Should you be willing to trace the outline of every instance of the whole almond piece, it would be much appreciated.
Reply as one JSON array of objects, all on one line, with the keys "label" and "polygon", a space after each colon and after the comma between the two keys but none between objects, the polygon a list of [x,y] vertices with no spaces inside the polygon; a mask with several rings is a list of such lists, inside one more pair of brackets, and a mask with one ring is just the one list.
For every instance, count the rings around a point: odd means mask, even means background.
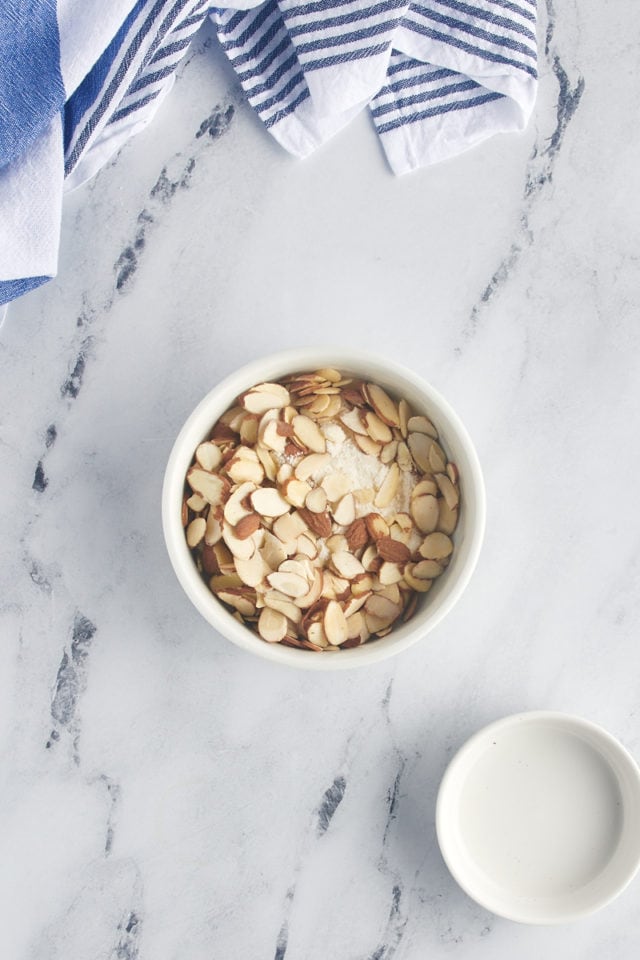
[{"label": "whole almond piece", "polygon": [[311,531],[312,530],[318,537],[326,538],[331,536],[332,526],[331,520],[327,512],[315,513],[305,508],[300,508],[298,514]]},{"label": "whole almond piece", "polygon": [[405,544],[390,537],[381,537],[376,543],[378,554],[385,560],[400,564],[406,563],[411,557],[411,552]]},{"label": "whole almond piece", "polygon": [[364,519],[366,524],[367,529],[371,538],[375,540],[389,536],[389,527],[385,519],[379,513],[368,513]]},{"label": "whole almond piece", "polygon": [[350,551],[354,552],[367,544],[369,537],[366,524],[364,518],[360,518],[355,520],[348,528],[345,534]]},{"label": "whole almond piece", "polygon": [[240,521],[235,525],[234,530],[236,537],[241,540],[247,539],[249,537],[258,530],[261,524],[261,519],[259,515],[255,513],[250,513],[240,519]]},{"label": "whole almond piece", "polygon": [[348,638],[348,626],[342,609],[339,603],[332,599],[328,604],[323,616],[323,625],[325,634],[330,644],[337,646],[345,642]]}]

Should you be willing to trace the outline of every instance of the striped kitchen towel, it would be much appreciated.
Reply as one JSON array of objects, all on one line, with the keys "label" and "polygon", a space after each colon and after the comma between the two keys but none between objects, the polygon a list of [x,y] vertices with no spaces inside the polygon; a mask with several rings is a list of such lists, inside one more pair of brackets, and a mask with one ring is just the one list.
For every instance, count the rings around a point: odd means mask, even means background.
[{"label": "striped kitchen towel", "polygon": [[9,0],[0,0],[0,305],[41,284],[56,273],[63,190],[84,183],[130,136],[146,126],[173,84],[175,69],[204,19],[209,15],[249,100],[271,134],[290,152],[303,158],[341,129],[362,109],[369,109],[393,172],[400,174],[453,156],[496,133],[523,130],[532,111],[536,93],[536,0],[337,0],[221,0],[213,7],[208,0]]},{"label": "striped kitchen towel", "polygon": [[222,45],[238,75],[249,100],[275,138],[296,156],[305,156],[340,129],[363,107],[369,108],[393,172],[400,174],[453,156],[497,133],[523,130],[532,112],[537,88],[536,0],[379,0],[378,4],[354,0],[268,0],[250,11],[214,10],[212,16]]}]

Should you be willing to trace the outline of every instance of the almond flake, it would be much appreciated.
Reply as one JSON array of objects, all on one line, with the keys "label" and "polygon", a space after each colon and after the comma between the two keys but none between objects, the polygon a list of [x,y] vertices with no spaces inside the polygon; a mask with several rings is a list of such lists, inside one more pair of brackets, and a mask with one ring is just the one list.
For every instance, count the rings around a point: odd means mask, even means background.
[{"label": "almond flake", "polygon": [[416,484],[411,493],[412,498],[423,495],[428,494],[435,496],[437,496],[439,492],[439,488],[434,479],[426,478]]},{"label": "almond flake", "polygon": [[220,520],[211,509],[207,517],[204,539],[206,546],[212,546],[218,543],[222,536],[222,526]]},{"label": "almond flake", "polygon": [[332,457],[327,453],[321,454],[311,454],[304,457],[295,465],[294,472],[297,478],[301,480],[307,480],[321,471],[330,463]]},{"label": "almond flake", "polygon": [[200,544],[204,537],[206,529],[206,520],[200,517],[193,520],[187,528],[186,537],[188,546],[193,549]]},{"label": "almond flake", "polygon": [[284,638],[287,632],[287,618],[283,613],[270,607],[266,606],[261,612],[258,622],[258,631],[263,639],[268,642],[273,643],[278,642]]},{"label": "almond flake", "polygon": [[296,541],[298,537],[307,530],[307,526],[299,511],[294,511],[276,519],[273,525],[273,533],[284,543],[291,541]]},{"label": "almond flake", "polygon": [[424,540],[419,548],[419,552],[421,556],[427,559],[439,560],[450,556],[453,550],[453,544],[450,538],[442,532],[435,532],[428,535]]},{"label": "almond flake", "polygon": [[315,513],[321,513],[325,511],[327,506],[327,495],[325,491],[322,487],[316,487],[318,488],[311,489],[306,498],[304,506],[309,510]]},{"label": "almond flake", "polygon": [[257,485],[261,484],[264,478],[264,468],[258,461],[256,456],[256,461],[241,457],[234,457],[226,466],[227,473],[235,483],[251,482]]},{"label": "almond flake", "polygon": [[337,646],[345,642],[348,638],[348,629],[346,619],[339,603],[332,599],[327,606],[324,614],[323,625],[325,634],[330,644]]},{"label": "almond flake", "polygon": [[396,457],[398,465],[403,472],[410,472],[413,470],[415,465],[407,444],[403,441],[398,443],[397,455]]},{"label": "almond flake", "polygon": [[414,576],[409,566],[407,566],[404,571],[404,580],[411,589],[420,593],[427,593],[431,588],[433,581],[428,579],[421,579]]},{"label": "almond flake", "polygon": [[282,491],[285,498],[290,504],[296,507],[304,507],[306,498],[311,489],[307,482],[299,480],[294,477],[292,477],[283,484]]},{"label": "almond flake", "polygon": [[260,443],[264,446],[281,454],[284,453],[287,440],[286,436],[279,432],[278,427],[278,421],[274,419],[268,421],[260,434]]},{"label": "almond flake", "polygon": [[250,500],[254,510],[262,516],[269,517],[278,517],[289,512],[291,506],[281,495],[278,490],[274,488],[263,487],[254,491],[250,496]]},{"label": "almond flake", "polygon": [[458,508],[451,509],[444,498],[440,498],[438,502],[439,506],[438,531],[450,535],[455,531],[458,519]]},{"label": "almond flake", "polygon": [[431,473],[431,468],[429,458],[429,450],[434,440],[427,435],[422,433],[413,432],[409,433],[407,443],[412,457],[419,469],[424,473]]},{"label": "almond flake", "polygon": [[354,438],[356,445],[366,454],[372,456],[379,457],[381,450],[381,445],[377,443],[368,436],[361,436],[356,434]]},{"label": "almond flake", "polygon": [[255,604],[241,591],[236,592],[231,590],[224,590],[217,594],[218,598],[223,602],[234,607],[240,613],[244,616],[250,617],[254,615],[256,611]]},{"label": "almond flake", "polygon": [[195,453],[195,457],[199,465],[205,470],[210,472],[216,469],[221,463],[222,457],[219,446],[209,441],[200,444],[197,448]]},{"label": "almond flake", "polygon": [[389,536],[389,527],[385,519],[379,513],[369,513],[365,518],[366,527],[372,539],[377,540],[383,537]]},{"label": "almond flake", "polygon": [[407,425],[408,431],[425,434],[435,439],[438,439],[438,433],[434,426],[428,418],[423,416],[413,416],[409,418]]},{"label": "almond flake", "polygon": [[431,469],[434,473],[443,472],[446,468],[447,461],[443,451],[435,439],[429,450],[429,454],[428,456]]},{"label": "almond flake", "polygon": [[392,440],[384,446],[381,452],[380,457],[382,463],[387,464],[391,463],[396,457],[398,449],[398,440]]},{"label": "almond flake", "polygon": [[423,533],[431,533],[436,529],[438,522],[438,500],[433,495],[427,494],[414,498],[411,502],[410,508],[411,514],[419,530]]},{"label": "almond flake", "polygon": [[433,579],[441,575],[444,568],[434,560],[426,559],[427,560],[422,560],[412,566],[412,575],[421,579]]},{"label": "almond flake", "polygon": [[267,579],[270,585],[275,589],[289,597],[298,598],[303,596],[309,592],[309,584],[304,577],[293,573],[282,573],[278,571],[267,575]]},{"label": "almond flake", "polygon": [[241,484],[236,488],[227,501],[224,508],[224,518],[233,527],[237,526],[241,519],[252,512],[249,506],[247,506],[247,497],[257,489],[253,482],[248,481]]},{"label": "almond flake", "polygon": [[326,449],[326,441],[318,426],[314,421],[304,415],[299,415],[293,418],[292,424],[295,436],[305,447],[313,452],[323,454]]},{"label": "almond flake", "polygon": [[403,439],[406,439],[408,431],[408,422],[411,416],[410,408],[405,399],[401,399],[398,406],[399,418],[399,426]]},{"label": "almond flake", "polygon": [[308,640],[312,647],[320,648],[321,649],[327,646],[328,642],[323,625],[319,620],[310,624],[308,631]]},{"label": "almond flake", "polygon": [[403,567],[398,563],[389,561],[385,561],[380,568],[378,575],[380,582],[383,586],[386,586],[397,583],[402,580],[403,574]]},{"label": "almond flake", "polygon": [[251,587],[255,587],[261,584],[266,574],[269,574],[269,568],[258,550],[253,555],[245,559],[236,557],[235,562],[236,571],[244,584]]},{"label": "almond flake", "polygon": [[353,495],[350,493],[344,495],[333,510],[333,515],[335,522],[342,526],[350,525],[355,518],[355,504]]},{"label": "almond flake", "polygon": [[269,531],[265,531],[263,544],[261,551],[263,558],[272,571],[277,570],[281,563],[287,559],[287,554],[279,538]]},{"label": "almond flake", "polygon": [[374,503],[378,508],[383,509],[389,505],[396,495],[400,481],[400,470],[397,464],[393,463],[390,468],[385,479],[377,492]]},{"label": "almond flake", "polygon": [[273,590],[265,592],[264,598],[264,605],[280,612],[289,620],[296,624],[300,623],[302,616],[302,611],[289,598],[277,591]]},{"label": "almond flake", "polygon": [[389,426],[374,413],[368,412],[365,416],[365,423],[369,436],[378,443],[386,444],[392,441],[393,435]]},{"label": "almond flake", "polygon": [[381,387],[376,384],[368,383],[365,388],[367,398],[373,407],[378,416],[387,424],[391,426],[399,426],[400,422],[399,417],[399,413],[396,405]]},{"label": "almond flake", "polygon": [[458,506],[459,496],[457,489],[446,474],[438,473],[435,477],[437,483],[449,509],[453,510]]},{"label": "almond flake", "polygon": [[186,501],[187,506],[193,511],[197,513],[203,510],[207,504],[207,501],[199,494],[193,494]]},{"label": "almond flake", "polygon": [[261,519],[256,513],[251,513],[239,519],[241,520],[235,525],[234,531],[237,538],[241,540],[246,539],[254,534],[259,528],[261,524]]},{"label": "almond flake", "polygon": [[358,409],[352,409],[347,412],[340,415],[341,422],[357,435],[367,436],[367,431],[366,427],[363,423]]},{"label": "almond flake", "polygon": [[187,480],[191,488],[194,492],[198,493],[211,505],[216,506],[224,501],[229,491],[229,486],[228,481],[216,474],[213,474],[198,468],[191,468],[187,475]]},{"label": "almond flake", "polygon": [[244,416],[240,425],[240,437],[243,443],[252,445],[256,443],[258,438],[258,417],[252,414],[248,414]]},{"label": "almond flake", "polygon": [[359,575],[365,573],[364,568],[359,560],[351,553],[344,551],[340,551],[332,554],[331,561],[335,569],[339,575],[350,580]]},{"label": "almond flake", "polygon": [[325,493],[329,501],[334,502],[338,501],[350,491],[351,482],[349,477],[342,472],[337,471],[327,474],[321,482],[321,488]]},{"label": "almond flake", "polygon": [[253,388],[242,399],[242,403],[245,409],[251,413],[258,414],[262,414],[271,409],[279,409],[288,405],[290,400],[289,392],[285,388],[278,384],[269,384],[265,383]]}]

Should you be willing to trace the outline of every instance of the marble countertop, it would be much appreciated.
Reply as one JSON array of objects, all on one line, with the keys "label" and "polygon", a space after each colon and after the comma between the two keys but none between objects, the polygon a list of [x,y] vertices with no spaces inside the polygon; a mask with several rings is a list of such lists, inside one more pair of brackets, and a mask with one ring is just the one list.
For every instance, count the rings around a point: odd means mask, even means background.
[{"label": "marble countertop", "polygon": [[[389,173],[369,119],[363,114],[314,157],[299,163],[283,153],[252,115],[208,28],[199,34],[157,119],[88,184],[66,197],[58,279],[13,304],[0,331],[0,505],[0,621],[4,652],[0,674],[2,953],[8,960],[405,960],[444,958],[631,960],[640,948],[638,879],[610,906],[586,920],[560,927],[522,927],[481,910],[457,887],[440,856],[433,827],[436,791],[450,756],[475,729],[500,716],[532,708],[574,712],[603,725],[640,757],[640,559],[637,425],[640,395],[639,261],[640,131],[630,78],[636,75],[640,26],[632,2],[557,4],[540,7],[540,92],[534,118],[524,135],[497,137],[454,161],[397,180]],[[285,347],[322,343],[367,348],[410,366],[444,392],[472,433],[483,465],[488,493],[488,527],[480,564],[461,602],[436,630],[406,653],[365,670],[315,675],[282,668],[249,656],[212,632],[183,595],[167,559],[160,526],[160,492],[165,462],[177,432],[194,405],[218,380],[248,360]]]}]

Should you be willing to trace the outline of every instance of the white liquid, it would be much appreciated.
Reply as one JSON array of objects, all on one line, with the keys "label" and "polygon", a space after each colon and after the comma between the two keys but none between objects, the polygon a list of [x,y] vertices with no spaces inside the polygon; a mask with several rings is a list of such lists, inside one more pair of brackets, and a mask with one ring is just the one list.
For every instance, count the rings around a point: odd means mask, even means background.
[{"label": "white liquid", "polygon": [[496,733],[489,747],[467,773],[460,798],[459,823],[463,845],[481,870],[496,883],[519,897],[550,897],[570,893],[584,886],[603,870],[615,850],[622,827],[622,806],[617,780],[596,749],[573,734],[550,727],[535,728],[526,724],[518,729]]}]

